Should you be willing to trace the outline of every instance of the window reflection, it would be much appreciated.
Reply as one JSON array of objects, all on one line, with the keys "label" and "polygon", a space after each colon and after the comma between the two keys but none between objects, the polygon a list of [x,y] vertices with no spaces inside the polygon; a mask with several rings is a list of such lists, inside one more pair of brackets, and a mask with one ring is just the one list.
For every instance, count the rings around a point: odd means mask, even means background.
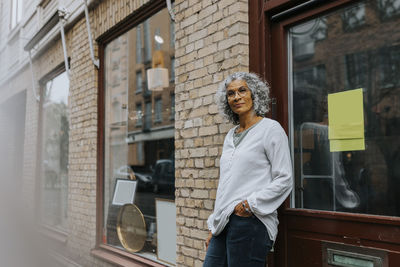
[{"label": "window reflection", "polygon": [[342,20],[343,30],[346,31],[350,31],[358,29],[360,27],[365,24],[365,7],[363,3],[362,3],[357,6],[343,10],[342,16]]},{"label": "window reflection", "polygon": [[[289,36],[293,58],[290,58],[293,104],[292,125],[294,130],[291,134],[294,146],[295,184],[295,206],[301,208],[396,216],[400,216],[400,164],[400,77],[400,54],[398,25],[400,17],[395,15],[400,5],[397,1],[388,1],[378,0],[378,6],[376,1],[364,1],[293,27],[289,31]],[[328,127],[327,94],[339,92],[363,87],[365,137],[366,149],[361,151],[330,152],[328,135],[327,131]],[[325,32],[324,39],[316,41],[312,34],[319,31]],[[314,22],[318,19],[326,23],[318,25]],[[381,21],[382,17],[390,17],[391,20]]]},{"label": "window reflection", "polygon": [[380,17],[382,20],[386,20],[400,16],[400,0],[377,0],[378,5],[378,9],[380,16]]},{"label": "window reflection", "polygon": [[[169,59],[174,58],[174,50],[171,46],[171,35],[170,31],[173,27],[168,11],[165,8],[107,45],[105,51],[105,93],[104,152],[104,193],[103,243],[158,261],[157,253],[158,245],[157,233],[162,230],[156,220],[163,220],[162,214],[156,214],[156,202],[174,200],[175,185],[174,142],[174,122],[169,119],[174,107],[174,80],[170,81],[169,85],[160,91],[150,91],[147,87],[147,74],[146,70],[153,67],[155,55],[162,59],[157,64],[173,73]],[[143,216],[146,230],[136,240],[145,240],[143,244],[137,244],[140,250],[132,250],[118,235],[118,218],[122,206],[112,202],[116,194],[130,194],[133,192],[134,203]],[[126,182],[128,180],[135,181],[133,190],[119,190],[117,184],[125,184],[121,180]],[[123,232],[127,235],[136,233],[136,229],[127,227]],[[171,246],[171,252],[175,258],[175,246]],[[123,200],[131,197],[124,195]],[[135,242],[135,238],[130,241]]]},{"label": "window reflection", "polygon": [[42,170],[41,168],[42,186],[41,197],[42,223],[56,228],[67,229],[68,194],[68,166],[69,144],[69,116],[68,105],[69,81],[65,72],[64,72],[46,83],[42,97]]}]

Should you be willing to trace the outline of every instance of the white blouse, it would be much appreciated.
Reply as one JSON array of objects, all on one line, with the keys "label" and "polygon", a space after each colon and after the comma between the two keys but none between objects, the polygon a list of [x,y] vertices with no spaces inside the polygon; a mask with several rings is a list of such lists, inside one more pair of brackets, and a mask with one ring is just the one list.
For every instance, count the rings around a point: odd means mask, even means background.
[{"label": "white blouse", "polygon": [[229,218],[237,204],[244,200],[248,201],[250,208],[254,215],[262,221],[266,227],[271,241],[276,239],[278,223],[277,213],[277,209],[290,194],[292,187],[292,167],[290,153],[288,143],[288,139],[283,129],[278,122],[264,117],[254,128],[250,130],[242,141],[235,147],[233,141],[233,134],[236,127],[231,129],[226,136],[224,142],[222,155],[220,161],[220,176],[214,209],[213,213],[209,217],[207,222],[209,230],[215,235],[220,234],[228,222]]}]

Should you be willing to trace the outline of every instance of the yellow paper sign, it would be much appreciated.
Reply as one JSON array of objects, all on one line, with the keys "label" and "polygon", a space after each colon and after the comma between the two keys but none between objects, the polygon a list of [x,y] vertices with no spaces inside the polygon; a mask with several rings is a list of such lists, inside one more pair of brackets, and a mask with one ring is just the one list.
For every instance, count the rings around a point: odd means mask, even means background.
[{"label": "yellow paper sign", "polygon": [[357,89],[331,94],[328,95],[328,108],[329,130],[328,136],[330,140],[330,152],[341,151],[365,150],[364,127],[363,104],[363,96],[362,89]]}]

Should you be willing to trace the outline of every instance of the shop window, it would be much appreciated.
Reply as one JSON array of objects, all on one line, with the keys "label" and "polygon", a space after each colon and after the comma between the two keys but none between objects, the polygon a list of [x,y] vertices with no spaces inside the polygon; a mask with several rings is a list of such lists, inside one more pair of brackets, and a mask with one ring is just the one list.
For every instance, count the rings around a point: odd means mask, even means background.
[{"label": "shop window", "polygon": [[378,10],[381,20],[386,20],[394,18],[394,19],[400,16],[400,0],[379,0],[377,1],[378,5]]},{"label": "shop window", "polygon": [[[174,126],[174,122],[169,120],[163,121],[163,106],[168,107],[172,106],[172,99],[166,98],[162,100],[161,95],[165,96],[174,95],[174,84],[163,89],[164,91],[156,97],[152,97],[151,92],[146,89],[146,73],[145,69],[152,66],[152,55],[155,49],[162,49],[170,58],[174,58],[173,49],[170,44],[171,19],[166,7],[120,36],[128,40],[125,47],[121,43],[118,52],[111,49],[120,37],[105,45],[104,102],[104,137],[103,141],[104,151],[104,159],[103,174],[101,178],[103,191],[103,219],[101,223],[102,235],[100,239],[106,247],[110,246],[120,251],[138,255],[165,264],[175,264],[176,248],[174,237],[165,242],[165,231],[174,233],[176,220],[171,221],[169,214],[175,214],[175,210]],[[123,121],[115,125],[113,121],[113,109],[118,110],[117,106],[126,108],[127,116],[121,115]],[[130,74],[126,80],[120,79],[118,86],[113,86],[111,80],[114,72]],[[107,68],[110,63],[118,58],[125,58],[129,61],[116,67]],[[162,127],[154,127],[155,122],[162,123]],[[119,103],[114,107],[113,99],[117,99]],[[158,46],[156,39],[165,41]],[[126,216],[134,216],[125,220]],[[142,66],[143,60],[147,64]],[[168,228],[172,225],[173,229]]]},{"label": "shop window", "polygon": [[68,206],[68,166],[69,144],[69,105],[68,101],[69,87],[69,80],[65,72],[46,82],[43,90],[41,104],[41,163],[42,161],[40,174],[41,182],[41,219],[42,223],[53,228],[63,230],[67,230]]},{"label": "shop window", "polygon": [[10,28],[12,29],[16,27],[21,20],[22,18],[22,14],[23,0],[11,0],[11,12],[10,16],[11,16],[10,24]]},{"label": "shop window", "polygon": [[[289,94],[292,99],[289,103],[291,112],[289,129],[293,129],[290,134],[293,151],[295,186],[293,197],[294,208],[299,208],[392,216],[400,216],[399,180],[400,144],[400,92],[399,71],[400,53],[397,34],[400,17],[385,21],[373,20],[361,23],[366,14],[377,14],[381,7],[374,1],[367,0],[356,4],[344,7],[320,16],[319,19],[328,21],[326,38],[321,42],[314,42],[313,47],[315,52],[313,57],[304,57],[300,62],[296,53],[304,43],[296,41],[302,32],[301,40],[312,40],[311,31],[305,31],[316,18],[293,26],[288,31]],[[361,123],[364,129],[365,147],[347,148],[336,151],[330,147],[329,128],[328,95],[361,88],[363,107],[361,111],[364,119]],[[355,31],[338,31],[338,22],[350,14],[354,14],[348,25],[364,25]],[[394,8],[387,8],[384,16],[392,16]],[[329,53],[320,53],[316,51],[329,51]],[[398,2],[392,1],[392,7]],[[369,36],[380,36],[373,39]]]}]

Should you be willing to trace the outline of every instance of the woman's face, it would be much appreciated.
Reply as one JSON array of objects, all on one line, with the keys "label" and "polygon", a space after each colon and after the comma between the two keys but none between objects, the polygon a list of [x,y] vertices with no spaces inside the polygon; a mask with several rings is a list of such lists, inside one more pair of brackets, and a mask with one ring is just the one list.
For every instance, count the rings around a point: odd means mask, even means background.
[{"label": "woman's face", "polygon": [[227,87],[227,97],[228,103],[232,111],[240,116],[241,115],[251,111],[252,113],[253,111],[253,101],[251,96],[251,92],[248,87],[245,81],[241,80],[233,80]]}]

